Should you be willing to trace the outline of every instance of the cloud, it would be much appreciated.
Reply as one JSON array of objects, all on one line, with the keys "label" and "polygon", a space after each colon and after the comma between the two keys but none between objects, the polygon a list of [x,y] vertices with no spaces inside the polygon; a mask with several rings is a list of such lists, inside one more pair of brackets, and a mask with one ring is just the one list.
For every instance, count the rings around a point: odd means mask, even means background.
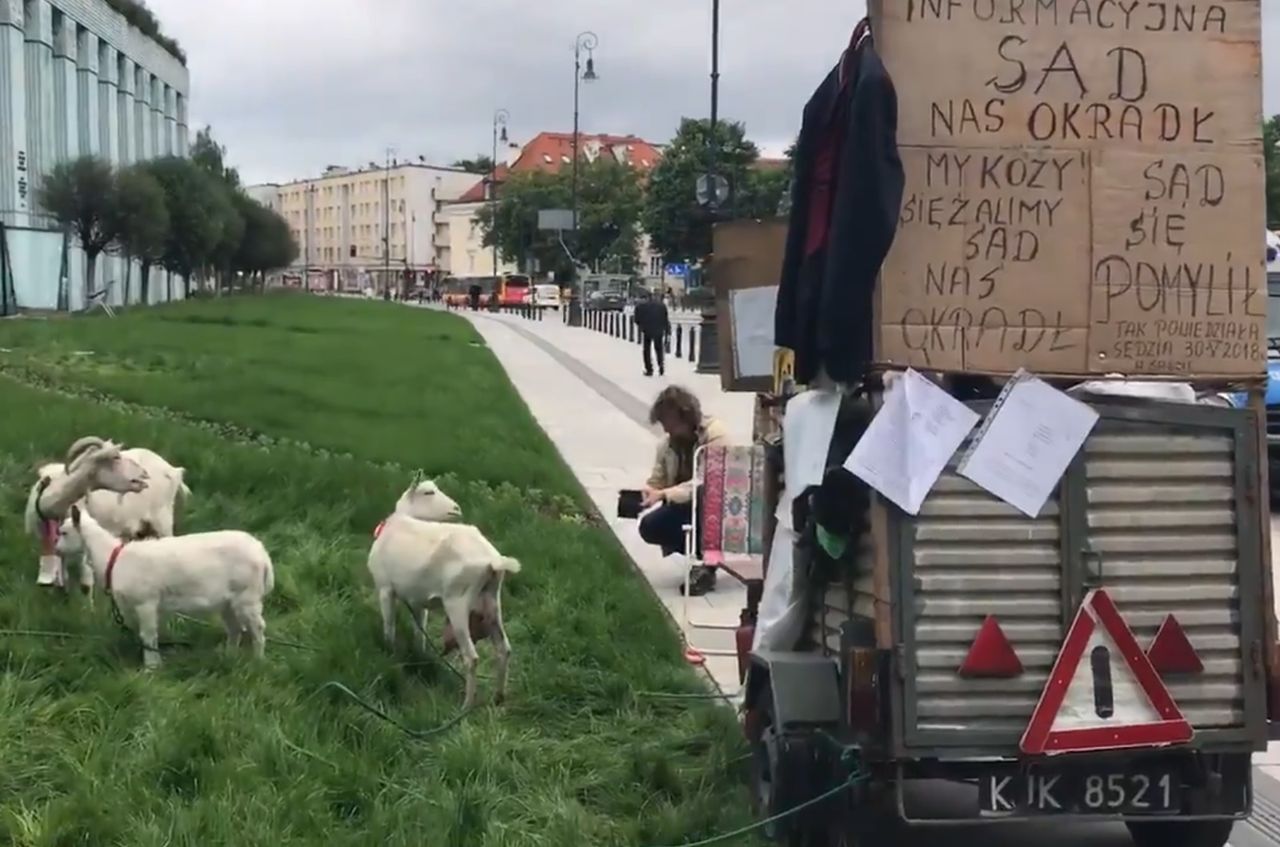
[{"label": "cloud", "polygon": [[[508,108],[512,139],[524,140],[542,130],[572,130],[574,35],[589,28],[600,36],[595,58],[600,81],[582,87],[581,124],[585,132],[636,133],[656,142],[668,139],[682,116],[706,116],[710,108],[710,0],[654,0],[630,5],[613,0],[357,0],[219,0],[215,4],[182,0],[148,0],[168,32],[180,40],[190,56],[192,128],[209,122],[247,181],[283,181],[315,173],[325,165],[381,161],[388,146],[396,147],[399,157],[443,163],[490,150],[493,110]],[[721,115],[746,122],[749,135],[769,151],[779,153],[796,135],[804,102],[843,50],[864,6],[861,0],[725,0],[722,13]],[[1264,44],[1280,57],[1280,4],[1265,0]],[[1280,112],[1280,62],[1277,58],[1264,68],[1267,113]]]}]

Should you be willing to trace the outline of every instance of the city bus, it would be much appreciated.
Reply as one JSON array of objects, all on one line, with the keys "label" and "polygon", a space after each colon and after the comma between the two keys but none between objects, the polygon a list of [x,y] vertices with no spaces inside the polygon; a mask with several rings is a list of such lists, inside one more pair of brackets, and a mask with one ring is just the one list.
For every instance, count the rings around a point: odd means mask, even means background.
[{"label": "city bus", "polygon": [[506,306],[523,305],[532,302],[532,282],[530,276],[522,274],[504,274],[499,278],[498,289],[500,303]]}]

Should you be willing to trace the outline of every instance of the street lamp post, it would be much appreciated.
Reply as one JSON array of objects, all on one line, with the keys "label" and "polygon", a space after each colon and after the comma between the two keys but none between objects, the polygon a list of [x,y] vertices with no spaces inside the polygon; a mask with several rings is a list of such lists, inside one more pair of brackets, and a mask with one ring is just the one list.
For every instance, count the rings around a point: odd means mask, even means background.
[{"label": "street lamp post", "polygon": [[[711,100],[707,185],[709,198],[707,206],[711,221],[714,226],[721,200],[717,175],[718,155],[718,92],[719,82],[720,0],[713,0],[712,13],[712,45]],[[719,373],[719,345],[716,307],[713,299],[712,304],[702,309],[697,372],[707,374]]]},{"label": "street lamp post", "polygon": [[[579,150],[580,134],[579,130],[580,112],[580,85],[582,81],[590,82],[598,79],[595,69],[593,53],[599,42],[598,36],[590,31],[585,31],[576,36],[574,53],[575,65],[572,152],[571,209],[573,237],[576,251],[579,223],[578,200]],[[585,303],[584,283],[574,266],[573,272],[577,280],[577,299],[570,306],[570,324],[581,324],[581,311]],[[587,53],[585,72],[582,66],[582,53],[585,49]]]},{"label": "street lamp post", "polygon": [[510,117],[509,111],[501,108],[495,111],[493,119],[492,149],[490,183],[491,219],[493,238],[492,251],[493,273],[496,281],[499,273],[498,266],[498,250],[496,238],[497,192],[497,156],[499,136],[499,130],[501,126],[501,140],[505,145],[508,141],[507,125]]},{"label": "street lamp post", "polygon": [[384,301],[391,299],[390,282],[390,177],[393,152],[392,148],[387,148],[383,184],[383,293]]}]

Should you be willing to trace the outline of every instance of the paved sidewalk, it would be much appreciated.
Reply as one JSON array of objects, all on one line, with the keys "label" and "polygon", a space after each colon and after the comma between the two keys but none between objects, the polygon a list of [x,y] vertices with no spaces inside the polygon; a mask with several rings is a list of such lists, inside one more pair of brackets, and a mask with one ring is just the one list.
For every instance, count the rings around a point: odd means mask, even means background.
[{"label": "paved sidewalk", "polygon": [[[643,376],[640,346],[581,328],[570,328],[551,316],[546,321],[531,321],[513,316],[465,312],[501,363],[527,405],[562,455],[676,622],[681,620],[683,599],[678,592],[685,571],[681,557],[666,559],[639,538],[636,522],[615,519],[618,490],[641,487],[650,470],[661,431],[647,423],[649,406],[659,390],[667,384],[681,384],[698,395],[706,411],[725,422],[736,442],[750,442],[753,395],[721,393],[718,376],[697,375],[691,363],[668,358],[666,378]],[[689,614],[695,619],[735,625],[745,601],[745,589],[731,578],[722,575],[715,592],[689,601]],[[723,692],[735,692],[739,688],[736,660],[730,657],[708,657],[706,669]],[[705,647],[732,648],[732,632],[704,631],[694,634],[694,643]]]}]

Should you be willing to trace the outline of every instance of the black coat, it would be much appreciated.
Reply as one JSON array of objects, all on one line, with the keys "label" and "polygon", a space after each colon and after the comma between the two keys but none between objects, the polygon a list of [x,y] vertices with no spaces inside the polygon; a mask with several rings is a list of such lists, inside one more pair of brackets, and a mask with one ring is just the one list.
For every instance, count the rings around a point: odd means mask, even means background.
[{"label": "black coat", "polygon": [[668,309],[662,302],[654,300],[637,303],[634,310],[633,320],[640,332],[650,337],[662,337],[670,333],[670,323]]},{"label": "black coat", "polygon": [[[848,78],[842,87],[838,65],[824,81],[806,106],[796,150],[790,222],[775,319],[775,343],[795,351],[796,380],[801,384],[811,383],[821,366],[836,382],[851,383],[861,379],[874,354],[874,292],[879,269],[893,241],[904,191],[904,173],[897,146],[897,98],[893,83],[869,39],[864,39],[848,63]],[[825,246],[809,257],[804,254],[810,227],[811,181],[826,129],[838,120],[845,130],[837,155],[838,177]]]}]

